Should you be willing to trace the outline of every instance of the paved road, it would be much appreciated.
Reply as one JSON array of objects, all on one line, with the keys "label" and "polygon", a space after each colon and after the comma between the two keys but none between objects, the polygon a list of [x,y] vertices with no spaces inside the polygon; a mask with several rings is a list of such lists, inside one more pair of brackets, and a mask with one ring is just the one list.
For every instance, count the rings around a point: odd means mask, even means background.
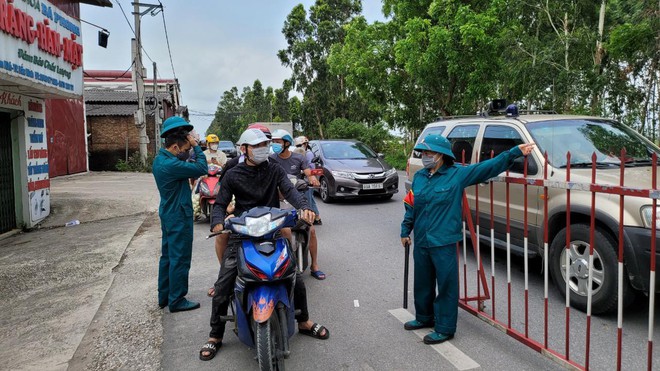
[{"label": "paved road", "polygon": [[[324,281],[317,281],[308,274],[304,277],[308,290],[311,318],[329,327],[331,334],[330,340],[322,341],[295,334],[291,341],[292,355],[287,361],[287,367],[293,370],[306,370],[316,368],[355,370],[464,369],[479,368],[492,370],[531,369],[556,369],[557,365],[468,313],[460,310],[457,337],[446,345],[431,347],[423,344],[420,335],[403,330],[401,321],[412,315],[412,297],[409,312],[402,311],[403,250],[399,243],[398,232],[403,210],[400,193],[390,201],[355,201],[319,205],[325,224],[317,228],[320,244],[320,263],[328,278]],[[202,301],[202,308],[196,311],[163,315],[164,336],[162,365],[165,370],[200,369],[217,369],[240,370],[256,368],[255,353],[241,343],[232,332],[227,331],[223,347],[213,361],[203,362],[198,359],[198,350],[206,340],[209,329],[210,300],[204,294],[216,277],[218,266],[211,243],[203,238],[209,227],[205,224],[196,224],[190,297]]]}]

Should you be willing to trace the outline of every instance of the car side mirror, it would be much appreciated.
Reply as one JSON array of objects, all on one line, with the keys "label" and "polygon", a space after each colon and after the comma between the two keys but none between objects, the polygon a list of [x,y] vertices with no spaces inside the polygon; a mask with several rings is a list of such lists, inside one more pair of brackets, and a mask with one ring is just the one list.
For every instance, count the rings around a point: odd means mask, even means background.
[{"label": "car side mirror", "polygon": [[384,154],[382,153],[377,153],[377,157],[382,159],[384,158]]},{"label": "car side mirror", "polygon": [[[521,173],[519,174],[524,174],[524,163],[525,157],[518,157],[510,168],[510,172]],[[527,156],[527,175],[536,175],[538,171],[538,167],[536,163],[531,156]]]}]

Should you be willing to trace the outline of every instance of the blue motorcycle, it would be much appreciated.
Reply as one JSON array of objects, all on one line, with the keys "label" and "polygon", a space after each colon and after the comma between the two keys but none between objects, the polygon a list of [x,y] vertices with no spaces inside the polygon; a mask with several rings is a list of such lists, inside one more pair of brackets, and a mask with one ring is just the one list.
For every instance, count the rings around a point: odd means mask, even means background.
[{"label": "blue motorcycle", "polygon": [[280,235],[279,231],[284,227],[296,227],[298,219],[298,211],[264,207],[255,207],[237,217],[229,218],[225,223],[225,229],[241,239],[237,252],[238,270],[230,316],[222,317],[222,321],[231,321],[235,323],[234,331],[242,342],[252,348],[256,348],[260,370],[284,370],[284,359],[289,357],[289,339],[295,331],[293,296],[297,265],[288,240]]}]

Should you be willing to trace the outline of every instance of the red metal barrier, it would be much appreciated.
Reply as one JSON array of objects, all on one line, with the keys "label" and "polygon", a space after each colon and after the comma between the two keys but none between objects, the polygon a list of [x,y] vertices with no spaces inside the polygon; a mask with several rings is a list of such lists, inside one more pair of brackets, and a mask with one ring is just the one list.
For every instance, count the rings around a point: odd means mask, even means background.
[{"label": "red metal barrier", "polygon": [[[592,307],[594,276],[594,251],[598,247],[595,232],[597,228],[596,213],[597,194],[618,195],[619,210],[618,243],[616,252],[618,266],[617,289],[618,297],[616,339],[616,368],[620,371],[623,367],[624,237],[624,219],[625,197],[644,197],[652,200],[651,221],[656,224],[657,200],[660,196],[657,187],[657,154],[652,155],[652,185],[650,189],[640,189],[625,187],[625,163],[621,160],[619,185],[608,185],[596,184],[597,165],[595,153],[592,157],[591,183],[577,183],[571,181],[571,155],[567,152],[566,182],[548,180],[548,154],[544,153],[543,179],[529,178],[526,160],[522,177],[511,176],[507,170],[506,175],[493,179],[505,183],[506,201],[506,260],[507,318],[505,323],[496,318],[496,297],[494,197],[493,181],[489,184],[490,204],[490,238],[491,268],[490,291],[484,270],[480,251],[479,196],[478,185],[475,192],[476,227],[473,223],[467,194],[463,195],[464,210],[463,257],[463,295],[459,300],[459,306],[506,333],[531,348],[551,358],[567,367],[587,370],[591,367],[592,345]],[[576,338],[572,329],[570,299],[571,288],[568,274],[571,264],[571,255],[575,253],[571,237],[571,194],[573,190],[590,192],[589,241],[588,257],[589,265],[587,286],[586,327],[584,342],[578,345],[578,351],[584,343],[584,357],[582,361],[571,358],[571,335]],[[566,189],[566,242],[564,263],[567,276],[565,280],[564,349],[563,354],[551,347],[549,328],[561,325],[551,323],[549,297],[549,251],[550,247],[548,201],[549,188]],[[530,186],[542,189],[543,213],[543,297],[543,309],[542,342],[536,341],[530,333],[529,247],[528,214],[528,190]],[[510,184],[522,185],[524,199],[523,214],[524,304],[524,331],[516,330],[512,324],[512,300],[517,299],[512,288],[511,229],[511,207]],[[647,357],[647,370],[653,369],[653,347],[655,302],[656,229],[651,226],[649,306]],[[476,284],[476,296],[471,296],[468,287],[468,273],[467,236],[469,232],[475,256]],[[490,314],[484,309],[487,302],[491,304]],[[620,159],[626,159],[626,152],[622,149]],[[471,301],[477,301],[477,307],[470,305]],[[576,320],[583,319],[578,311]],[[562,342],[558,338],[556,346]]]}]

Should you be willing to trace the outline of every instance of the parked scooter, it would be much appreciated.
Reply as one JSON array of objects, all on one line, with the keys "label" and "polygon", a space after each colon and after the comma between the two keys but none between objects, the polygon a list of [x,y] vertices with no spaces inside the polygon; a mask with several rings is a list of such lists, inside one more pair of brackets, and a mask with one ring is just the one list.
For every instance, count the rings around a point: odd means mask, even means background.
[{"label": "parked scooter", "polygon": [[199,186],[199,195],[200,209],[202,213],[206,218],[207,221],[210,221],[213,205],[215,204],[216,198],[220,188],[219,177],[222,167],[214,164],[209,164],[208,169],[207,176],[200,178],[198,188]]},{"label": "parked scooter", "polygon": [[289,338],[294,334],[295,326],[294,319],[293,292],[296,276],[296,265],[288,240],[279,235],[280,229],[295,226],[298,220],[298,212],[294,210],[287,210],[265,207],[257,207],[229,219],[224,223],[225,233],[237,234],[242,241],[237,251],[238,271],[234,292],[234,299],[231,307],[232,315],[220,317],[224,321],[233,321],[236,327],[235,331],[242,342],[249,346],[257,349],[257,356],[261,370],[284,370],[284,359],[289,357]]}]

